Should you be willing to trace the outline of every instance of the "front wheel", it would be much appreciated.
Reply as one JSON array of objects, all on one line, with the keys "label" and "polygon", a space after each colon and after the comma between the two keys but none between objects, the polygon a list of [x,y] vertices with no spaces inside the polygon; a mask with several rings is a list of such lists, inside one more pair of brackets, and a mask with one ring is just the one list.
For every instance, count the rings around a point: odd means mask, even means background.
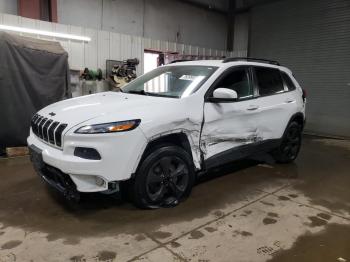
[{"label": "front wheel", "polygon": [[190,193],[194,182],[195,176],[193,162],[191,156],[184,150],[180,147],[171,145],[166,145],[155,149],[141,162],[135,177],[131,184],[131,192],[134,203],[141,208],[154,208],[174,206],[187,197]]},{"label": "front wheel", "polygon": [[293,121],[288,126],[282,139],[282,141],[279,147],[272,154],[276,161],[280,163],[289,163],[295,160],[300,150],[302,138],[302,128],[298,123]]}]

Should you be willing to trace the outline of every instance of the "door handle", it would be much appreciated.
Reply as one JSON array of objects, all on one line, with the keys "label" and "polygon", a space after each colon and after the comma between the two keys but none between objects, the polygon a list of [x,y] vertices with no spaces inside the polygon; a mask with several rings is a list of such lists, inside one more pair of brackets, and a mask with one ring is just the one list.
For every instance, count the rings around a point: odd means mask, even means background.
[{"label": "door handle", "polygon": [[256,105],[251,105],[246,109],[250,111],[256,110],[260,107]]},{"label": "door handle", "polygon": [[295,100],[291,98],[289,98],[285,100],[285,103],[290,103],[295,102]]}]

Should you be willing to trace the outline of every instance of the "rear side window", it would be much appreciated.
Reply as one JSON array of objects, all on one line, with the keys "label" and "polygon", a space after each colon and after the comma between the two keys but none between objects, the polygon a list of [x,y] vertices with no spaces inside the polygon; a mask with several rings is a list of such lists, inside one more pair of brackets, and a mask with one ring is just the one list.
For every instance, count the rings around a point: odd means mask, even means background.
[{"label": "rear side window", "polygon": [[277,69],[270,68],[256,67],[255,70],[259,92],[260,96],[272,95],[273,94],[284,92],[284,87],[282,78],[279,70]]},{"label": "rear side window", "polygon": [[287,73],[283,72],[281,72],[282,77],[285,84],[288,89],[288,91],[291,91],[296,89],[296,87],[294,83],[291,79]]}]

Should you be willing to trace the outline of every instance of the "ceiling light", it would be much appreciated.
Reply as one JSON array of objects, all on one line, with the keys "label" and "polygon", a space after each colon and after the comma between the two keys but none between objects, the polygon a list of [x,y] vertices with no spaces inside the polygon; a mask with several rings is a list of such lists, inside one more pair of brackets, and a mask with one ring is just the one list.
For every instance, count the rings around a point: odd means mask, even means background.
[{"label": "ceiling light", "polygon": [[34,34],[38,35],[49,36],[57,38],[69,39],[73,40],[84,41],[88,42],[92,40],[91,39],[90,37],[76,35],[70,34],[60,33],[47,31],[34,29],[18,27],[14,26],[2,25],[0,23],[0,30],[11,31],[25,33]]}]

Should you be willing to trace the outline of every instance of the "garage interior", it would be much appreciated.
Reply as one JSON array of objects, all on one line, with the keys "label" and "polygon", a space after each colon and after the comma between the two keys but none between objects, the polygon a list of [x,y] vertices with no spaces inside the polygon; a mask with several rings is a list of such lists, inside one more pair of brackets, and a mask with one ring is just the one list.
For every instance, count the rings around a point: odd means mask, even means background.
[{"label": "garage interior", "polygon": [[[16,69],[16,82],[5,88],[6,75],[0,75],[0,115],[6,124],[0,124],[0,261],[221,261],[350,261],[350,45],[350,1],[346,0],[136,0],[0,0],[0,70],[8,50],[17,45],[4,45],[5,39],[20,42],[24,46],[35,46],[39,60],[21,62],[21,70]],[[146,72],[176,60],[217,60],[226,57],[254,57],[275,60],[292,70],[295,77],[307,93],[306,122],[300,154],[293,164],[276,164],[268,154],[234,162],[210,171],[198,180],[189,198],[176,207],[147,210],[138,209],[122,197],[94,194],[87,195],[78,203],[66,200],[47,186],[36,174],[29,159],[26,141],[29,131],[31,117],[44,106],[71,97],[77,97],[105,91],[118,91],[120,87]],[[37,82],[28,81],[28,75],[43,68],[46,52],[54,52],[59,58],[49,63],[68,80],[59,84],[49,77]],[[34,98],[28,103],[28,95],[22,93],[26,87]]]}]

